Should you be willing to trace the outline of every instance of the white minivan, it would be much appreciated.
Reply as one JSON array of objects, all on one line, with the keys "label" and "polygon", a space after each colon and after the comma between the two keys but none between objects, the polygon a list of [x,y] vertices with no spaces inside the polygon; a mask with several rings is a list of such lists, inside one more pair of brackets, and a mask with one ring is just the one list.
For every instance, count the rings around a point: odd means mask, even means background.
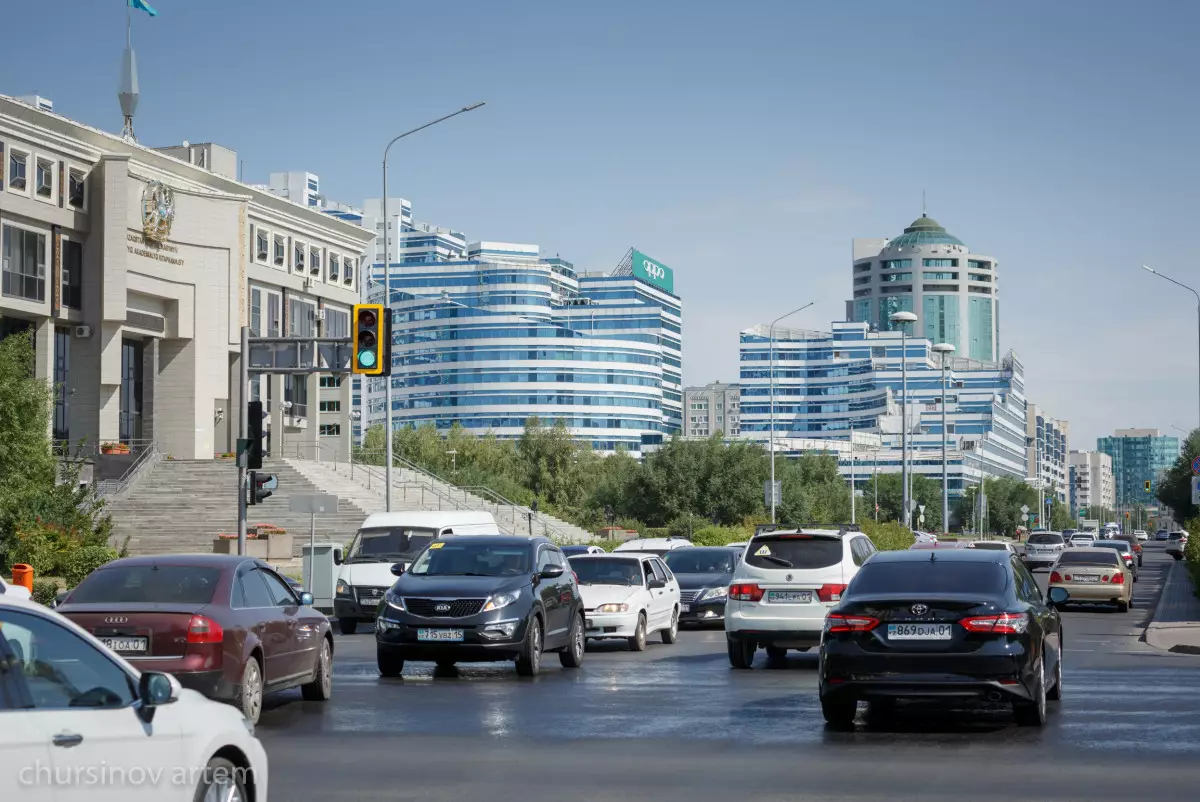
[{"label": "white minivan", "polygon": [[500,535],[501,531],[492,514],[487,512],[461,511],[407,511],[370,514],[360,527],[339,563],[340,567],[335,591],[334,610],[342,634],[354,634],[359,622],[374,621],[378,604],[396,580],[391,568],[398,563],[407,568],[435,538],[457,535]]}]

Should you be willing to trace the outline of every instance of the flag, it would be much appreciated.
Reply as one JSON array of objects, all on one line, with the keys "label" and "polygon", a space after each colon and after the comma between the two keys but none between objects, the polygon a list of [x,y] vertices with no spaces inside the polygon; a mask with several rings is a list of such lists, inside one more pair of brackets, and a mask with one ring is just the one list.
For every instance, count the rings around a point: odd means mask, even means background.
[{"label": "flag", "polygon": [[157,16],[157,11],[144,0],[127,0],[128,7],[147,12],[152,17]]}]

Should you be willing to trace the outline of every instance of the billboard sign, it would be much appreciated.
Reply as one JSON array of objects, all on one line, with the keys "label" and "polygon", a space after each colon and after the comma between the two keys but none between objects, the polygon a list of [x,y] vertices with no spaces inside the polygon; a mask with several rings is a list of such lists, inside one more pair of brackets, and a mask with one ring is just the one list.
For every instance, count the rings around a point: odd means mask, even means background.
[{"label": "billboard sign", "polygon": [[632,252],[632,275],[670,293],[674,293],[673,271],[661,263],[651,259],[639,251],[635,249]]}]

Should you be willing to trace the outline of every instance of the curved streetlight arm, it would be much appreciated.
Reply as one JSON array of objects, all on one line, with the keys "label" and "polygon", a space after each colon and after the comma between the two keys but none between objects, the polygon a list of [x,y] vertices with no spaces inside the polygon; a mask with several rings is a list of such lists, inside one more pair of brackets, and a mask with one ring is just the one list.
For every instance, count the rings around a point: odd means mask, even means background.
[{"label": "curved streetlight arm", "polygon": [[418,127],[405,132],[398,135],[391,140],[385,148],[384,152],[383,163],[386,169],[388,153],[393,145],[401,139],[459,115],[479,108],[487,104],[484,102],[479,102],[468,106],[464,107],[452,113],[443,116]]},{"label": "curved streetlight arm", "polygon": [[1200,294],[1197,290],[1162,273],[1147,265],[1143,264],[1142,268],[1155,275],[1190,292],[1196,297],[1197,303],[1198,325],[1200,325]]}]

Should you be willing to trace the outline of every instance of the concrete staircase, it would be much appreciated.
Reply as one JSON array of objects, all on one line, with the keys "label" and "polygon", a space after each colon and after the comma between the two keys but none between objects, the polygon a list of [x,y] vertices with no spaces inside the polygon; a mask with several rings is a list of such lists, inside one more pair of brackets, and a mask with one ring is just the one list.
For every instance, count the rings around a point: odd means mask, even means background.
[{"label": "concrete staircase", "polygon": [[[484,488],[463,489],[445,482],[421,471],[406,467],[394,467],[393,472],[393,510],[478,510],[492,513],[502,531],[513,534],[528,534],[530,530],[530,508],[513,504]],[[369,512],[383,511],[385,507],[385,469],[381,466],[288,459],[287,463],[310,482],[326,492],[346,499]],[[534,534],[547,536],[560,543],[579,543],[591,540],[593,535],[584,529],[539,512],[533,515],[532,530]]]},{"label": "concrete staircase", "polygon": [[[219,534],[237,532],[237,469],[234,463],[220,460],[163,460],[146,469],[131,488],[109,501],[108,510],[113,516],[115,540],[119,545],[128,535],[130,554],[211,553],[213,539]],[[371,508],[359,505],[352,494],[342,495],[333,490],[315,485],[285,460],[266,460],[262,471],[277,475],[280,486],[262,504],[248,507],[248,524],[270,523],[280,526],[294,536],[294,556],[298,556],[309,535],[310,516],[289,512],[289,500],[294,494],[339,494],[338,514],[316,517],[316,537],[318,542],[348,543]]]}]

